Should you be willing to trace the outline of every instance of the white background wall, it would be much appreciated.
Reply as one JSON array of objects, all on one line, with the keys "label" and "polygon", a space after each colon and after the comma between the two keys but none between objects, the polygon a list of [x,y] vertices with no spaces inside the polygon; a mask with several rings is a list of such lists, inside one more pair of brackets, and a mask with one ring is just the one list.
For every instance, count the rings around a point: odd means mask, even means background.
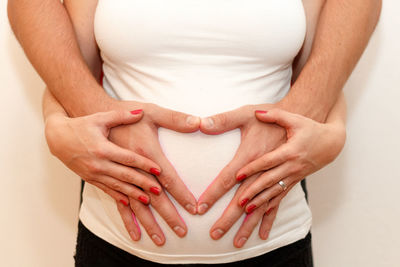
[{"label": "white background wall", "polygon": [[[365,53],[345,88],[349,108],[348,139],[344,151],[334,163],[308,179],[310,201],[314,217],[313,231],[315,262],[317,267],[367,267],[400,266],[399,254],[400,250],[400,104],[400,98],[400,2],[395,0],[385,0],[380,23]],[[0,91],[0,119],[1,123],[0,142],[0,265],[10,267],[62,267],[73,266],[73,260],[79,199],[79,179],[49,154],[44,138],[41,111],[41,95],[44,85],[27,60],[12,34],[6,17],[6,0],[1,0],[0,9],[0,79],[2,87]]]}]

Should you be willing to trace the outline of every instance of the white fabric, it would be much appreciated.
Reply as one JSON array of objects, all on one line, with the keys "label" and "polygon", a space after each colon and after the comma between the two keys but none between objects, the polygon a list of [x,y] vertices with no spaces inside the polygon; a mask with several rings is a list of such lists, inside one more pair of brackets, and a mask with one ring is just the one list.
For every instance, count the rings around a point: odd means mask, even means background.
[{"label": "white fabric", "polygon": [[[172,109],[201,116],[206,116],[233,109],[248,104],[273,103],[282,98],[290,89],[291,69],[292,61],[301,47],[305,36],[305,16],[301,0],[154,0],[99,0],[95,18],[95,34],[104,62],[104,87],[108,93],[120,99],[150,102]],[[233,239],[242,221],[242,217],[221,240],[215,241],[210,238],[209,229],[220,216],[232,198],[237,187],[229,191],[203,216],[189,214],[180,205],[173,201],[189,229],[186,237],[179,239],[158,214],[154,213],[166,236],[166,245],[157,248],[144,231],[139,242],[132,242],[118,213],[114,199],[88,183],[85,187],[80,217],[87,228],[100,237],[121,249],[145,259],[162,263],[219,263],[236,261],[260,255],[303,238],[311,227],[311,214],[300,185],[296,185],[282,201],[269,238],[265,241],[259,238],[257,227],[243,248],[239,249],[233,246]],[[240,142],[240,131],[236,130],[220,135],[212,136],[199,133],[183,134],[160,128],[160,141],[167,156],[197,199],[233,156]]]}]

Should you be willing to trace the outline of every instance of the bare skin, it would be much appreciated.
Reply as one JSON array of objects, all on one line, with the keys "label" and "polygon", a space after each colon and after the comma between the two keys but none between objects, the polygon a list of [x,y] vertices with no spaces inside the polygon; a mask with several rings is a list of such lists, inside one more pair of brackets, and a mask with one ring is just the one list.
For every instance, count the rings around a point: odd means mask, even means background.
[{"label": "bare skin", "polygon": [[[330,94],[338,94],[341,88],[339,81],[345,81],[349,75],[348,70],[341,73],[325,73],[321,71],[321,66],[327,66],[326,62],[331,62],[333,57],[335,59],[334,63],[338,62],[346,67],[344,70],[352,69],[368,39],[376,23],[370,19],[370,13],[376,14],[376,21],[379,14],[380,1],[363,1],[362,4],[365,13],[356,13],[351,16],[346,17],[347,20],[336,21],[338,24],[346,22],[346,26],[344,31],[350,31],[359,24],[364,25],[366,29],[361,35],[361,37],[346,39],[346,49],[339,55],[335,54],[336,46],[332,47],[336,40],[341,40],[341,36],[336,35],[328,28],[332,28],[329,18],[335,18],[339,15],[331,13],[341,9],[345,1],[335,5],[334,1],[328,1],[323,12],[325,18],[328,22],[319,24],[317,34],[315,47],[319,47],[314,49],[306,65],[300,74],[289,95],[281,103],[279,107],[288,110],[296,108],[295,112],[303,114],[318,120],[323,120],[316,117],[328,114],[329,109],[335,102],[337,97],[330,97]],[[44,70],[37,68],[48,85],[54,82],[54,86],[49,86],[50,90],[54,91],[56,97],[60,99],[69,114],[81,115],[87,113],[92,113],[101,110],[118,109],[122,109],[116,103],[100,93],[93,98],[88,97],[99,89],[98,83],[93,83],[93,79],[87,77],[88,75],[87,69],[81,65],[82,57],[76,55],[76,47],[74,42],[68,42],[75,36],[68,36],[69,31],[67,30],[66,42],[61,42],[59,47],[64,47],[66,43],[70,45],[67,50],[70,54],[67,55],[68,60],[75,60],[75,64],[71,64],[71,72],[64,76],[61,81],[57,79],[57,73],[53,74],[63,68],[61,66],[49,70],[51,64]],[[36,47],[35,53],[29,51],[29,47],[34,49],[35,39],[40,37],[30,36],[26,33],[16,35],[26,49],[28,56],[36,67],[41,61],[45,62],[46,57],[36,58],[34,54],[40,54],[37,50],[39,46]],[[65,18],[65,15],[58,5],[53,1],[43,1],[40,6],[36,1],[36,7],[43,9],[49,7],[58,9],[59,13],[54,13]],[[86,55],[96,55],[96,50],[86,49],[85,43],[90,47],[90,41],[83,41],[82,51]],[[97,72],[94,67],[96,65],[91,56],[85,56],[85,57],[95,76]],[[285,131],[274,126],[279,134],[277,139],[283,142]],[[16,22],[13,27],[23,32],[25,28],[23,24]],[[35,9],[35,1],[30,2],[21,0],[20,4],[30,5]],[[99,105],[81,105],[86,101],[99,103]],[[13,10],[12,4],[14,7],[18,0],[10,1],[9,10]],[[352,6],[357,8],[358,1],[352,1]],[[62,57],[66,53],[61,51],[56,57]],[[310,106],[316,107],[311,112],[306,109]],[[62,24],[58,27],[69,27],[68,23]],[[64,93],[62,88],[68,88],[68,94]],[[18,11],[13,12],[26,12],[27,9],[22,9]],[[80,81],[80,84],[73,84],[74,80]],[[354,9],[345,9],[349,12],[354,12]],[[80,90],[80,86],[86,88],[84,91]],[[100,110],[89,110],[94,107]],[[91,39],[92,35],[84,35]],[[60,62],[51,58],[55,63]],[[342,79],[335,79],[337,75]],[[20,14],[14,17],[21,18]],[[76,25],[82,25],[82,23],[76,23]],[[55,45],[51,41],[50,46]],[[332,53],[326,53],[327,49]],[[82,79],[75,79],[77,76]],[[29,42],[29,38],[34,38]],[[352,53],[355,49],[357,53]],[[308,86],[312,84],[312,89]],[[78,38],[82,44],[81,38]],[[358,20],[356,21],[349,21],[348,20]],[[77,32],[79,36],[79,28]],[[61,61],[64,65],[68,65]],[[69,1],[66,1],[67,6]],[[330,3],[330,8],[327,7]],[[336,67],[335,70],[340,69]],[[369,17],[369,20],[365,19]],[[320,40],[318,44],[317,40]],[[86,108],[87,110],[81,110]]]}]

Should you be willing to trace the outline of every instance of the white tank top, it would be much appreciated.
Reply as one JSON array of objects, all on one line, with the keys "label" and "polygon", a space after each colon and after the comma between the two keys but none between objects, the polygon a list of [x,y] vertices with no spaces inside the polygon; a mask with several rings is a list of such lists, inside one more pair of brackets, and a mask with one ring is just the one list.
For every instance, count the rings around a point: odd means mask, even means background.
[{"label": "white tank top", "polygon": [[[292,61],[302,46],[306,29],[304,12],[301,0],[119,0],[99,0],[95,18],[95,35],[104,63],[104,88],[111,95],[119,99],[150,102],[172,109],[200,116],[206,116],[234,109],[247,104],[274,103],[286,95],[290,87]],[[192,215],[172,199],[188,228],[188,234],[180,239],[154,210],[154,214],[165,234],[166,244],[158,248],[144,232],[140,241],[136,242],[131,240],[124,226],[113,199],[92,185],[86,183],[80,217],[86,227],[95,234],[112,244],[141,258],[162,263],[223,263],[242,260],[260,255],[305,237],[311,226],[311,214],[300,185],[296,185],[282,201],[268,239],[262,241],[258,235],[258,226],[241,249],[233,247],[233,239],[245,215],[218,242],[209,237],[209,230],[219,217],[234,195],[237,185],[224,195],[204,216]],[[199,133],[184,134],[160,128],[159,133],[161,144],[167,156],[197,199],[219,172],[232,158],[240,142],[240,130],[234,130],[216,137]]]}]

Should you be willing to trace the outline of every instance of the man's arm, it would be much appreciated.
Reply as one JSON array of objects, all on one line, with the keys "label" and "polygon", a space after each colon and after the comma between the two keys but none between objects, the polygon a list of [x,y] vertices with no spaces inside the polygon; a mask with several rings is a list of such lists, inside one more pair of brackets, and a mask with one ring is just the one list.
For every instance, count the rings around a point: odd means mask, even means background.
[{"label": "man's arm", "polygon": [[[382,0],[326,0],[320,16],[310,56],[288,94],[280,103],[281,107],[289,111],[303,115],[319,121],[324,121],[337,99],[341,90],[362,54],[378,21],[381,9]],[[304,2],[309,2],[309,0],[304,0]]]},{"label": "man's arm", "polygon": [[[101,69],[101,63],[98,56],[94,52],[90,53],[85,52],[85,59],[82,56],[71,21],[62,3],[58,0],[8,0],[8,15],[12,29],[30,61],[57,100],[61,103],[70,116],[79,116],[101,111],[109,110],[114,102],[112,98],[107,95],[97,81],[95,75],[98,79]],[[95,42],[93,34],[84,38],[92,38],[91,42]],[[83,52],[86,47],[81,47]],[[95,5],[97,1],[92,1]],[[85,62],[86,58],[88,65]]]}]

